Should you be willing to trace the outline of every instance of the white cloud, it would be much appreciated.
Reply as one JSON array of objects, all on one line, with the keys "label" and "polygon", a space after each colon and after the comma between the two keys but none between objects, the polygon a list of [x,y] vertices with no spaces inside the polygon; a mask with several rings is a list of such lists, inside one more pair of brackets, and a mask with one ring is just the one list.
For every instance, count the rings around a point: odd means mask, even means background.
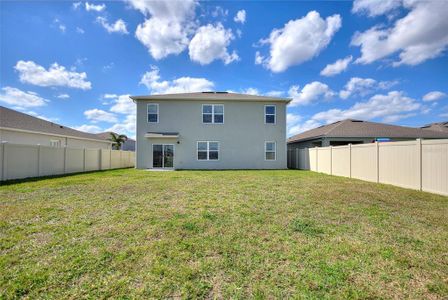
[{"label": "white cloud", "polygon": [[298,122],[292,125],[288,126],[288,130],[287,131],[289,136],[304,132],[315,128],[322,125],[321,123],[315,120],[311,119],[308,120],[302,123]]},{"label": "white cloud", "polygon": [[85,79],[87,79],[87,74],[84,72],[80,73],[66,70],[66,68],[55,63],[50,66],[48,70],[32,61],[25,61],[19,60],[15,66],[15,68],[19,73],[20,82],[23,82],[45,87],[52,86],[64,86],[86,90],[91,89],[91,83]]},{"label": "white cloud", "polygon": [[124,134],[131,138],[135,139],[136,121],[136,116],[134,115],[127,115],[125,119],[122,121],[113,125],[113,126],[105,130],[105,131],[110,132],[115,132],[120,134]]},{"label": "white cloud", "polygon": [[66,99],[70,98],[70,95],[63,93],[65,94],[60,94],[56,96],[57,98],[62,99]]},{"label": "white cloud", "polygon": [[266,96],[277,97],[282,97],[284,93],[283,91],[278,91],[272,90],[274,91],[269,91],[265,93]]},{"label": "white cloud", "polygon": [[392,91],[387,94],[379,94],[372,96],[367,102],[358,102],[348,109],[332,109],[315,114],[312,119],[316,121],[321,121],[329,123],[344,119],[355,119],[368,120],[376,118],[382,118],[383,121],[393,118],[398,119],[397,115],[409,114],[421,108],[421,105],[415,100],[409,97],[405,96],[403,92],[399,91]]},{"label": "white cloud", "polygon": [[444,93],[439,91],[433,91],[428,93],[423,96],[423,101],[436,101],[447,97],[447,94]]},{"label": "white cloud", "polygon": [[85,7],[86,11],[93,11],[100,12],[105,10],[106,9],[106,5],[104,4],[91,4],[87,2],[85,2]]},{"label": "white cloud", "polygon": [[160,80],[159,69],[156,67],[152,66],[150,71],[146,72],[141,79],[140,84],[144,85],[154,94],[156,94],[194,92],[209,91],[213,89],[214,83],[204,78],[185,77],[181,77],[170,81],[164,80],[165,81]]},{"label": "white cloud", "polygon": [[76,27],[76,32],[80,34],[84,34],[85,33],[84,29],[80,28],[81,27]]},{"label": "white cloud", "polygon": [[340,98],[345,99],[356,95],[361,96],[365,96],[372,93],[376,90],[381,89],[388,89],[398,83],[395,81],[381,81],[379,82],[371,78],[365,78],[353,77],[345,84],[344,89],[339,92]]},{"label": "white cloud", "polygon": [[221,16],[223,17],[227,17],[229,12],[227,9],[224,9],[220,6],[216,6],[212,12],[211,13],[212,17],[216,18]]},{"label": "white cloud", "polygon": [[74,2],[72,3],[72,7],[75,11],[76,10],[80,7],[82,3],[80,2]]},{"label": "white cloud", "polygon": [[255,88],[250,87],[244,90],[243,89],[241,93],[251,95],[261,95],[259,90]]},{"label": "white cloud", "polygon": [[192,34],[196,25],[194,21],[195,13],[195,9],[197,2],[193,0],[177,1],[156,1],[134,0],[128,0],[130,6],[140,11],[146,16],[151,17],[143,23],[138,25],[135,34],[136,38],[146,47],[154,59],[159,60],[171,54],[178,54],[185,50],[189,42],[189,35]]},{"label": "white cloud", "polygon": [[[109,99],[114,99],[114,103],[112,107],[111,106],[110,111],[121,114],[135,114],[136,112],[136,104],[130,99],[130,95],[129,94],[125,94],[123,95],[115,95],[115,97],[109,97]],[[107,98],[106,96],[105,94],[105,98]]]},{"label": "white cloud", "polygon": [[361,57],[354,61],[357,63],[368,64],[396,53],[398,53],[399,60],[394,62],[392,66],[398,66],[403,64],[410,65],[416,65],[428,60],[439,56],[447,49],[448,45],[448,6],[445,1],[404,1],[403,4],[405,8],[410,10],[408,14],[402,18],[397,20],[392,27],[386,28],[379,26],[375,26],[362,33],[357,32],[353,38],[351,44],[361,48]]},{"label": "white cloud", "polygon": [[244,10],[239,10],[235,16],[234,19],[235,22],[239,23],[244,24],[246,20],[246,11]]},{"label": "white cloud", "polygon": [[230,29],[226,29],[219,23],[215,26],[210,24],[200,27],[190,42],[189,47],[189,55],[191,60],[198,62],[202,65],[208,64],[220,58],[226,65],[238,59],[240,59],[234,50],[230,55],[227,48],[234,37]]},{"label": "white cloud", "polygon": [[107,93],[103,95],[103,98],[108,99],[113,99],[118,97],[118,95],[116,94],[107,94]]},{"label": "white cloud", "polygon": [[329,77],[332,76],[336,75],[346,70],[349,64],[352,60],[352,56],[348,56],[348,57],[341,59],[338,60],[332,64],[328,64],[320,73],[320,75]]},{"label": "white cloud", "polygon": [[85,111],[84,114],[86,118],[94,123],[101,122],[111,122],[109,123],[117,122],[117,118],[115,114],[98,109],[92,109]]},{"label": "white cloud", "polygon": [[288,92],[289,97],[293,99],[290,104],[290,106],[305,105],[312,103],[321,99],[327,100],[334,96],[335,94],[327,85],[317,81],[307,84],[300,91],[298,85],[291,86]]},{"label": "white cloud", "polygon": [[401,6],[401,0],[379,0],[381,1],[375,0],[355,0],[352,8],[352,12],[358,14],[366,14],[370,17],[374,17],[377,16],[382,15],[395,9]]},{"label": "white cloud", "polygon": [[259,51],[256,51],[255,56],[255,64],[258,65],[263,64],[263,63],[265,59],[260,53]]},{"label": "white cloud", "polygon": [[107,19],[104,17],[97,17],[96,21],[100,24],[101,24],[103,28],[105,28],[108,33],[113,33],[128,34],[126,24],[122,19],[118,19],[116,22],[112,24],[108,23]]},{"label": "white cloud", "polygon": [[312,10],[304,18],[289,21],[283,28],[273,30],[268,38],[260,41],[263,44],[270,44],[270,54],[268,58],[263,59],[263,65],[267,68],[274,72],[280,72],[284,71],[291,66],[300,64],[311,59],[319,54],[322,50],[328,46],[333,36],[341,28],[341,16],[336,14],[325,19],[321,18],[318,12]]},{"label": "white cloud", "polygon": [[73,128],[80,131],[92,133],[97,133],[102,132],[102,129],[98,126],[94,125],[84,124],[85,125],[71,127]]},{"label": "white cloud", "polygon": [[16,88],[6,86],[2,88],[2,90],[0,93],[0,101],[10,105],[12,105],[23,108],[28,107],[38,107],[46,105],[49,100],[41,97],[36,93],[30,91],[26,92]]}]

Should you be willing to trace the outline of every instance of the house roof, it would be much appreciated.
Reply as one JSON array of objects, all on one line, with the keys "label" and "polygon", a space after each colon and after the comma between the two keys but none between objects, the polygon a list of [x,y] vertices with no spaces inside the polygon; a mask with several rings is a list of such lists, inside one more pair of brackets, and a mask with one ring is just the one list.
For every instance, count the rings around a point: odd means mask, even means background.
[{"label": "house roof", "polygon": [[[110,140],[111,136],[111,133],[118,134],[114,132],[103,132],[101,133],[94,134],[98,137],[105,140]],[[135,140],[128,137],[127,140],[128,141],[132,142],[133,140],[135,143]]]},{"label": "house roof", "polygon": [[10,109],[2,106],[0,106],[0,128],[7,128],[27,131],[39,133],[43,133],[64,136],[85,139],[95,140],[105,142],[110,142],[101,138],[96,135],[80,131],[58,124],[41,119],[33,116]]},{"label": "house roof", "polygon": [[437,123],[431,123],[424,126],[420,128],[422,128],[422,129],[438,131],[439,132],[443,132],[448,133],[448,122],[439,122]]},{"label": "house roof", "polygon": [[195,92],[193,93],[187,93],[167,94],[153,95],[133,96],[129,97],[135,101],[140,100],[200,100],[223,101],[277,101],[289,103],[292,100],[288,98],[261,96],[244,94],[225,92]]},{"label": "house roof", "polygon": [[326,137],[345,138],[377,138],[381,137],[386,138],[448,138],[448,132],[440,132],[418,128],[407,127],[373,122],[359,120],[347,119],[330,124],[318,127],[293,136],[288,139],[288,143],[292,143]]}]

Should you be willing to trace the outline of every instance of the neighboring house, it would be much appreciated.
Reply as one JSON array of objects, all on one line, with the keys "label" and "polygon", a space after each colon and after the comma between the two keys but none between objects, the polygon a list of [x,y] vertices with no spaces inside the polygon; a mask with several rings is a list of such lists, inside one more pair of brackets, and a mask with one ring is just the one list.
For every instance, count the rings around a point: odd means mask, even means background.
[{"label": "neighboring house", "polygon": [[[135,151],[135,145],[136,141],[134,139],[128,138],[125,143],[122,144],[121,149],[121,150],[128,151]],[[111,138],[111,133],[112,133],[114,132],[103,132],[101,133],[94,134],[97,136],[105,140],[110,140]],[[118,134],[116,133],[114,133],[114,134]]]},{"label": "neighboring house", "polygon": [[377,141],[396,141],[413,140],[418,138],[427,139],[444,139],[448,138],[448,132],[440,132],[418,128],[406,127],[365,121],[359,120],[347,119],[330,124],[321,126],[293,136],[288,139],[288,149],[319,147],[345,145],[350,143],[354,144],[371,143]]},{"label": "neighboring house", "polygon": [[80,131],[38,118],[10,109],[0,106],[0,142],[8,142],[18,144],[25,144],[58,147],[86,148],[105,149],[111,149],[112,142],[104,140],[93,134]]},{"label": "neighboring house", "polygon": [[422,129],[438,131],[439,132],[443,132],[448,133],[448,122],[439,122],[437,123],[431,123],[424,126],[420,128],[422,128]]},{"label": "neighboring house", "polygon": [[287,169],[286,146],[286,107],[290,99],[239,94],[223,92],[200,92],[193,93],[141,96],[135,96],[131,97],[137,105],[137,168],[212,169]]}]

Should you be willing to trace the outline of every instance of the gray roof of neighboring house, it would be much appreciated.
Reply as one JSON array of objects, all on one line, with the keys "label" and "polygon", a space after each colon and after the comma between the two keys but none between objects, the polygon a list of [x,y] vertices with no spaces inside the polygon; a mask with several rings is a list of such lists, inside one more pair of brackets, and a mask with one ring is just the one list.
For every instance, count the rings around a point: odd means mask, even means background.
[{"label": "gray roof of neighboring house", "polygon": [[10,109],[2,106],[0,106],[0,127],[37,132],[41,132],[49,134],[59,135],[78,138],[89,139],[106,142],[105,140],[93,134],[88,133],[80,131],[61,125],[38,118],[33,116]]},{"label": "gray roof of neighboring house", "polygon": [[420,128],[422,128],[422,129],[438,131],[439,132],[443,132],[448,133],[448,122],[438,122],[436,123],[431,123],[426,125]]},{"label": "gray roof of neighboring house", "polygon": [[448,132],[440,132],[418,128],[407,127],[373,122],[349,119],[347,119],[330,124],[318,127],[290,137],[287,142],[291,143],[327,137],[341,138],[377,138],[379,137],[390,138],[448,138]]},{"label": "gray roof of neighboring house", "polygon": [[130,96],[131,99],[136,100],[204,100],[227,101],[231,100],[236,101],[279,101],[288,103],[292,100],[288,98],[261,96],[244,94],[225,92],[195,92],[193,93],[189,93],[167,94],[156,95]]},{"label": "gray roof of neighboring house", "polygon": [[[130,151],[135,151],[135,145],[136,141],[133,139],[128,137],[126,141],[122,144],[121,150]],[[111,132],[104,132],[95,134],[97,136],[105,140],[110,140],[111,136],[110,134],[113,133]],[[114,132],[113,132],[115,134],[118,134]]]}]

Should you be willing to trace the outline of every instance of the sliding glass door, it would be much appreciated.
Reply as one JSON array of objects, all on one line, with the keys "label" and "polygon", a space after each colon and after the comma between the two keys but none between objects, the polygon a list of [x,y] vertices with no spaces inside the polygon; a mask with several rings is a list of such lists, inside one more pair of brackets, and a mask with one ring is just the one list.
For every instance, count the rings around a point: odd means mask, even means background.
[{"label": "sliding glass door", "polygon": [[153,147],[153,168],[173,168],[174,166],[174,145],[170,144],[154,144]]}]

